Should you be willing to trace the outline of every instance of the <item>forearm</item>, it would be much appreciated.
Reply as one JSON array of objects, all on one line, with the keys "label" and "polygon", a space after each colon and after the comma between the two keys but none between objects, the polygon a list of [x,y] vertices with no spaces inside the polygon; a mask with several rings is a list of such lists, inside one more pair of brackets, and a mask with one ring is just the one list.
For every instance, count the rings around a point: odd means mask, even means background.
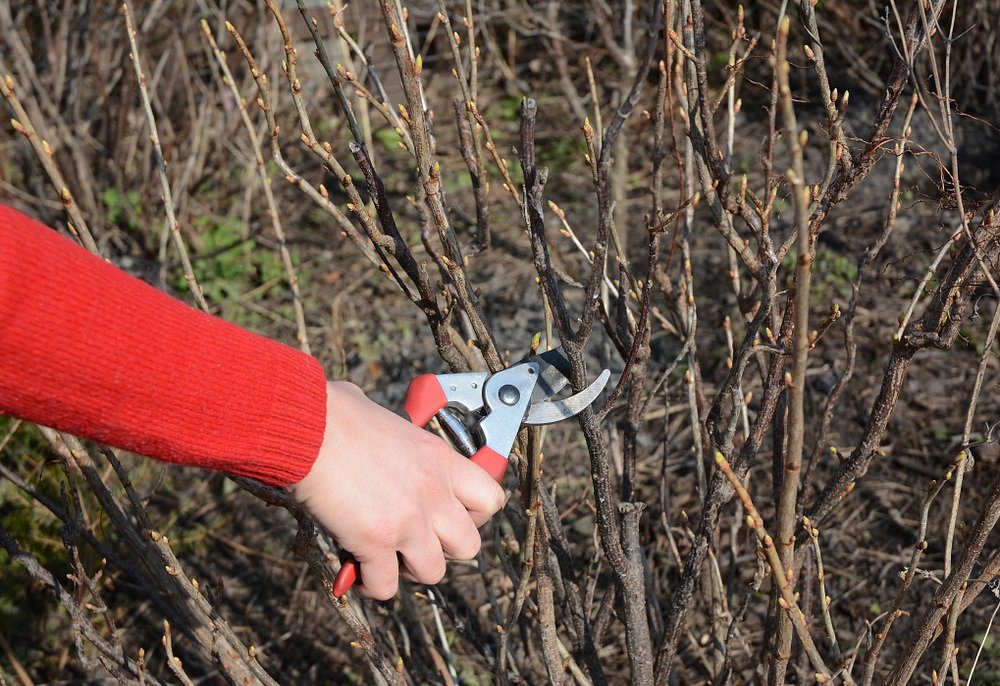
[{"label": "forearm", "polygon": [[295,350],[195,310],[111,266],[56,233],[6,207],[0,206],[0,412],[171,462],[200,466],[247,476],[281,486],[299,481],[309,470],[321,444],[325,425],[326,386],[322,368],[314,359]]}]

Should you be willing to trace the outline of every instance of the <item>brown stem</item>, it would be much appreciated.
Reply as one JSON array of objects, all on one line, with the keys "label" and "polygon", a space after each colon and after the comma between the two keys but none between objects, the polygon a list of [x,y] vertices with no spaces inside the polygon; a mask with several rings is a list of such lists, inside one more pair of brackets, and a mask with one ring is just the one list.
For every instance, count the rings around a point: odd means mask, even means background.
[{"label": "brown stem", "polygon": [[[797,250],[794,295],[795,322],[792,345],[791,387],[788,392],[787,439],[777,511],[777,534],[778,554],[786,570],[793,568],[796,519],[804,442],[804,404],[809,345],[809,313],[811,270],[813,259],[813,241],[807,228],[808,192],[804,177],[803,151],[804,137],[800,137],[792,100],[789,79],[790,67],[787,56],[787,43],[790,21],[787,16],[779,29],[777,41],[776,69],[784,126],[784,138],[789,149],[793,165],[786,175],[792,194],[794,211],[793,228],[797,237]],[[774,685],[779,686],[784,683],[785,673],[791,650],[792,629],[788,613],[780,613],[778,625],[778,635],[774,648]],[[789,582],[793,590],[796,582],[793,577]]]},{"label": "brown stem", "polygon": [[1000,476],[992,484],[981,513],[970,535],[966,549],[960,562],[935,593],[923,612],[915,621],[909,639],[904,645],[910,646],[896,661],[890,673],[883,683],[887,686],[900,686],[909,683],[920,659],[934,638],[938,626],[955,597],[965,590],[974,565],[986,544],[989,535],[1000,518]]}]

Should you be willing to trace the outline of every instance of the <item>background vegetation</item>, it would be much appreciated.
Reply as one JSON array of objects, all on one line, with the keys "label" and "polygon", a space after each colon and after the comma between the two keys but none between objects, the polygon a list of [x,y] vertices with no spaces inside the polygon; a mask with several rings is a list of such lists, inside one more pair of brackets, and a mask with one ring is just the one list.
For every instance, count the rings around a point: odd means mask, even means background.
[{"label": "background vegetation", "polygon": [[476,563],[453,563],[445,583],[433,588],[404,585],[397,600],[379,604],[329,597],[339,551],[281,491],[160,464],[0,417],[0,683],[368,683],[457,684],[996,683],[1000,654],[989,625],[999,605],[996,360],[1000,78],[999,1],[800,2],[417,0],[344,3],[212,0],[125,5],[101,0],[0,0],[0,86],[11,119],[0,128],[0,199],[75,237],[86,247],[187,302],[305,350],[392,408],[415,373],[499,368],[539,347],[565,345],[579,386],[604,366],[614,370],[613,389],[577,422],[522,434],[507,480],[509,504],[484,530],[485,548]]}]

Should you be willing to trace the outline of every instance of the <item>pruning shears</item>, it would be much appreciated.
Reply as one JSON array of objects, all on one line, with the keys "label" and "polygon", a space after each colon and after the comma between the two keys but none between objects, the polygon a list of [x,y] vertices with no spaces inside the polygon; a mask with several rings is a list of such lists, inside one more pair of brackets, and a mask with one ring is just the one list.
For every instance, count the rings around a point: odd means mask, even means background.
[{"label": "pruning shears", "polygon": [[[605,370],[581,392],[562,398],[557,396],[569,383],[570,363],[561,347],[531,356],[497,373],[477,372],[450,374],[423,374],[412,379],[403,406],[406,414],[413,423],[424,428],[435,417],[456,449],[484,470],[499,483],[503,479],[517,434],[523,425],[544,425],[567,419],[579,413],[594,402],[607,384],[611,372]],[[352,556],[343,565],[334,582],[333,592],[336,597],[344,595],[359,577],[359,564]]]}]

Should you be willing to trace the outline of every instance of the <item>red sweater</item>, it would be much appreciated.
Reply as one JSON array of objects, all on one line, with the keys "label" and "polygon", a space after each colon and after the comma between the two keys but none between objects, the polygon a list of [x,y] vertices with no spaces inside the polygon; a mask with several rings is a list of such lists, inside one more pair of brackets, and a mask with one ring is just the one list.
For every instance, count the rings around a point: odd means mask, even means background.
[{"label": "red sweater", "polygon": [[170,462],[206,467],[282,486],[297,482],[308,472],[318,452],[325,428],[326,406],[325,375],[319,363],[303,353],[196,310],[106,263],[66,238],[11,209],[0,204],[0,412]]}]

